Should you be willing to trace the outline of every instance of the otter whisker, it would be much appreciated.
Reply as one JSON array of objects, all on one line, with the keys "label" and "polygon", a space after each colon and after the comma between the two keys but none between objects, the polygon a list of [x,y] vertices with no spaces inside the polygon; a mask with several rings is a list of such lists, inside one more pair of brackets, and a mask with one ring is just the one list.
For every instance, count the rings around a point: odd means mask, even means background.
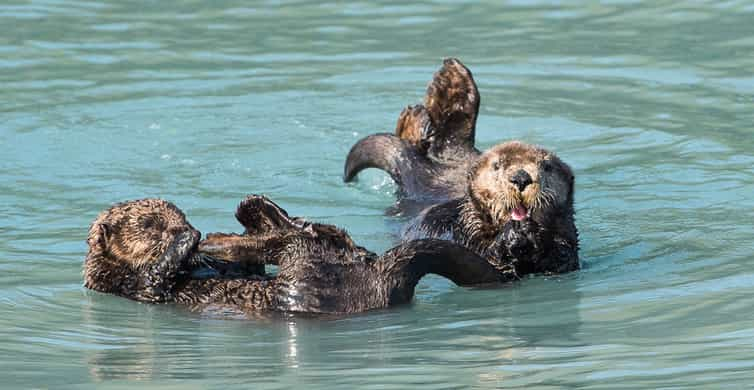
[{"label": "otter whisker", "polygon": [[[527,274],[543,272],[561,272],[578,269],[578,238],[573,219],[572,198],[573,174],[568,166],[547,150],[519,142],[510,142],[493,147],[484,153],[468,173],[469,182],[462,198],[431,207],[412,228],[422,230],[432,237],[448,237],[483,256],[502,274],[508,274],[507,278],[516,279]],[[548,169],[539,169],[548,163]]]},{"label": "otter whisker", "polygon": [[549,189],[546,189],[542,192],[546,195],[545,196],[547,207],[553,207],[556,200],[556,194],[553,190]]},{"label": "otter whisker", "polygon": [[518,196],[511,196],[511,194],[504,192],[497,196],[493,201],[491,208],[491,213],[494,218],[499,221],[503,220],[506,213],[510,210],[518,206],[521,201]]},{"label": "otter whisker", "polygon": [[548,208],[552,206],[552,193],[547,189],[543,189],[540,193],[540,197],[539,199],[542,204],[542,208]]},{"label": "otter whisker", "polygon": [[540,210],[547,207],[548,203],[548,199],[547,195],[543,192],[540,192],[537,197],[536,199],[537,203],[537,209]]}]

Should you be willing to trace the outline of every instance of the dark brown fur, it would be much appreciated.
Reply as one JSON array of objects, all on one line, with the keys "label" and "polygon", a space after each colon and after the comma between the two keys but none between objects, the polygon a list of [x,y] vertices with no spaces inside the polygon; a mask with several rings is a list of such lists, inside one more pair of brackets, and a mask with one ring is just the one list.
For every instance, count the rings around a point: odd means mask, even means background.
[{"label": "dark brown fur", "polygon": [[458,59],[445,59],[441,69],[437,72],[428,87],[423,105],[409,106],[401,112],[396,126],[395,135],[383,133],[371,135],[357,142],[349,152],[344,169],[344,182],[352,181],[360,171],[369,168],[378,168],[387,172],[399,186],[399,194],[409,199],[447,200],[461,195],[465,189],[466,173],[480,153],[474,146],[476,122],[480,100],[479,93],[471,73]]},{"label": "dark brown fur", "polygon": [[[424,238],[428,237],[448,239],[463,245],[486,259],[503,274],[519,277],[531,273],[560,273],[578,269],[578,236],[573,217],[573,191],[574,179],[571,169],[551,152],[537,147],[518,142],[509,142],[492,148],[483,154],[470,172],[466,193],[462,197],[430,208],[421,214],[405,233],[406,239]],[[513,220],[512,213],[516,207],[523,207],[528,215],[522,220]],[[514,182],[525,172],[531,183],[522,188]]]},{"label": "dark brown fur", "polygon": [[[421,240],[409,242],[392,249],[380,256],[354,244],[348,234],[332,225],[310,223],[298,218],[290,218],[285,211],[266,198],[259,196],[250,196],[238,206],[237,217],[247,230],[242,234],[212,234],[197,247],[199,233],[189,225],[181,213],[174,224],[161,225],[173,230],[157,231],[143,229],[110,231],[105,241],[89,240],[90,252],[85,263],[85,285],[90,288],[148,302],[174,302],[195,305],[229,305],[244,311],[276,311],[322,313],[350,313],[379,308],[411,301],[416,283],[427,273],[437,273],[461,285],[500,282],[500,276],[488,262],[460,246],[445,241]],[[277,277],[249,276],[219,276],[203,279],[191,278],[197,258],[218,262],[279,265]],[[118,224],[120,220],[139,221],[141,215],[181,212],[165,201],[143,200],[118,204],[98,217],[94,225]],[[134,248],[143,244],[139,241],[149,242],[157,248],[167,248],[165,254],[155,250],[153,256],[136,259]],[[108,246],[114,242],[124,242],[126,249],[115,253]],[[170,245],[157,244],[157,232]],[[156,284],[160,286],[160,295],[148,288]],[[143,234],[155,236],[147,241]],[[130,232],[122,238],[118,234]],[[125,278],[131,283],[121,283]]]},{"label": "dark brown fur", "polygon": [[200,239],[200,233],[187,222],[183,213],[171,203],[158,199],[145,199],[120,203],[101,213],[94,221],[90,227],[87,241],[89,249],[84,265],[84,284],[87,288],[149,302],[163,302],[172,300],[174,287],[186,273],[183,266],[177,266],[174,261],[187,257],[196,247]]}]

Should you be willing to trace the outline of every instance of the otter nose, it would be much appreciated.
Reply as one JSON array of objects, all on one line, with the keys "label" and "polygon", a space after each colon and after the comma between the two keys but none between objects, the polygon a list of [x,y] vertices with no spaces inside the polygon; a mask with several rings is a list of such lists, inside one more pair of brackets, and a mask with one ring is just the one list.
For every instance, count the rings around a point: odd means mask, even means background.
[{"label": "otter nose", "polygon": [[532,183],[531,177],[524,169],[520,169],[510,178],[510,182],[514,184],[520,191],[524,191],[525,188]]}]

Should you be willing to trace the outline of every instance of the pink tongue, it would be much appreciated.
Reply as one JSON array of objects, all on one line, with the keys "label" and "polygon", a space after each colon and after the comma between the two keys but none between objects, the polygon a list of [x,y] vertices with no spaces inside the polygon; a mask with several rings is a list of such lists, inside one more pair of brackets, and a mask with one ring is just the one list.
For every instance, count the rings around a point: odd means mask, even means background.
[{"label": "pink tongue", "polygon": [[524,206],[520,205],[516,207],[511,211],[511,216],[513,220],[517,221],[521,221],[527,217],[527,210]]}]

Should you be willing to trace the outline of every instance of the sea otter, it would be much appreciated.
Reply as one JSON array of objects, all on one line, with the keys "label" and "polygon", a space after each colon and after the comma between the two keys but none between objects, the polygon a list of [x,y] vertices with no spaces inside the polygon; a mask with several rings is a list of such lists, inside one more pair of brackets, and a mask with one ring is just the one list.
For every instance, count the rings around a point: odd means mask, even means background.
[{"label": "sea otter", "polygon": [[358,141],[351,149],[347,157],[344,169],[344,182],[351,182],[360,171],[369,168],[378,168],[388,173],[399,186],[399,193],[403,198],[433,201],[443,201],[462,195],[466,181],[466,173],[480,153],[475,147],[475,129],[480,101],[479,93],[471,72],[456,58],[444,59],[442,68],[434,76],[427,89],[423,105],[409,106],[402,111],[397,122],[395,134],[381,133],[370,135]]},{"label": "sea otter", "polygon": [[[93,223],[89,235],[89,252],[84,264],[85,286],[94,290],[116,294],[144,302],[172,302],[193,305],[228,305],[247,312],[268,311],[321,313],[354,313],[408,302],[412,299],[416,284],[428,272],[446,277],[461,286],[505,281],[487,261],[468,250],[451,242],[436,240],[418,240],[404,243],[379,256],[355,244],[347,233],[332,225],[311,223],[299,218],[292,218],[281,208],[263,196],[250,196],[238,206],[237,218],[246,228],[244,234],[212,234],[200,243],[200,233],[188,223],[180,210],[169,202],[149,199],[121,203],[102,213]],[[280,268],[276,276],[241,275],[221,272],[204,279],[193,276],[195,269],[229,263],[274,264]]]},{"label": "sea otter", "polygon": [[461,197],[429,208],[420,214],[404,232],[404,239],[431,238],[444,238],[463,245],[486,259],[503,274],[519,277],[530,273],[561,273],[578,269],[578,234],[574,222],[573,196],[574,177],[570,167],[546,149],[515,141],[498,145],[483,153],[470,172],[465,194]]}]

